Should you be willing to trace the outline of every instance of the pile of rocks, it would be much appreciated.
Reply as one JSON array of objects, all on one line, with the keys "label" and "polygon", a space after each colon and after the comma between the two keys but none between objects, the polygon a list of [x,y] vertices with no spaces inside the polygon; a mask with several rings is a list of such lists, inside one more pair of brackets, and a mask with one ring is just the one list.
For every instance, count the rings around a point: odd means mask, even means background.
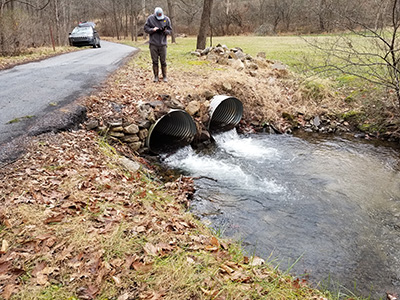
[{"label": "pile of rocks", "polygon": [[280,77],[288,76],[288,71],[287,66],[279,62],[266,59],[266,52],[260,52],[254,57],[247,54],[239,47],[229,48],[225,45],[218,45],[214,47],[209,47],[203,50],[197,50],[190,53],[202,59],[206,59],[215,63],[232,66],[234,68],[239,71],[246,71],[249,75],[254,77],[257,76],[257,69],[267,67],[274,71],[277,71],[277,75]]},{"label": "pile of rocks", "polygon": [[251,76],[256,76],[259,68],[258,62],[262,61],[267,62],[265,58],[265,52],[260,52],[255,59],[248,54],[244,53],[242,49],[238,47],[233,48],[229,48],[225,45],[220,45],[220,44],[214,47],[209,47],[203,50],[198,50],[191,52],[192,55],[206,59],[219,64],[225,65],[229,65],[238,70],[238,71],[247,70]]},{"label": "pile of rocks", "polygon": [[94,119],[90,119],[85,123],[86,129],[90,130],[94,130],[98,131],[101,135],[106,136],[113,141],[121,141],[129,145],[133,151],[137,151],[144,147],[146,139],[148,135],[148,129],[151,123],[149,122],[144,122],[138,125],[133,123],[129,124],[124,123],[123,120],[119,120],[111,122],[101,125],[98,120]]},{"label": "pile of rocks", "polygon": [[331,118],[327,116],[323,115],[319,116],[316,116],[307,120],[306,124],[303,126],[298,128],[304,128],[302,129],[306,132],[310,132],[329,133],[333,133],[350,132],[350,126],[349,122],[345,121],[344,119],[338,120],[335,117]]}]

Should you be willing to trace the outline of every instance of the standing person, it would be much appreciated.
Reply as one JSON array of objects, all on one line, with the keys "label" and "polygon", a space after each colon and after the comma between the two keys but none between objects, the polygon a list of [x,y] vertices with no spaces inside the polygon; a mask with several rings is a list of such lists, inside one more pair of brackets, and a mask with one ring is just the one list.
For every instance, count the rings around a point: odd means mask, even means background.
[{"label": "standing person", "polygon": [[149,44],[153,68],[154,78],[154,82],[159,82],[159,67],[158,60],[160,60],[161,67],[163,79],[164,83],[168,81],[167,76],[167,66],[166,62],[167,50],[167,35],[170,35],[172,31],[170,20],[167,16],[164,15],[162,8],[156,6],[154,13],[148,17],[144,26],[144,31],[150,35]]}]

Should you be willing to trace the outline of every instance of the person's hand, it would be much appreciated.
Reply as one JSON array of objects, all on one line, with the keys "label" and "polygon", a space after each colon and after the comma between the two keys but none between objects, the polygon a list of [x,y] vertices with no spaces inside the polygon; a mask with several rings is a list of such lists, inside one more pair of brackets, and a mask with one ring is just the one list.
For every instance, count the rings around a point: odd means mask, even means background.
[{"label": "person's hand", "polygon": [[160,29],[158,27],[154,27],[153,30],[155,32]]}]

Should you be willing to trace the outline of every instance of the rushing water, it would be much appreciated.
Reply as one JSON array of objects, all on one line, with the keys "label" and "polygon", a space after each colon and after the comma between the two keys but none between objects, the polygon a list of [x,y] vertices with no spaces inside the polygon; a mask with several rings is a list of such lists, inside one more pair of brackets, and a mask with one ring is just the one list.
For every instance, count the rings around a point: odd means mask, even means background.
[{"label": "rushing water", "polygon": [[291,268],[291,272],[298,276],[308,275],[311,282],[335,289],[338,281],[343,292],[353,292],[374,298],[385,297],[386,292],[400,293],[400,162],[399,151],[392,148],[338,138],[300,138],[292,136],[259,134],[240,136],[233,130],[215,137],[216,143],[214,149],[204,152],[195,152],[189,147],[181,149],[176,153],[162,158],[166,164],[198,179],[195,180],[197,190],[192,206],[193,212],[211,223],[212,227],[224,231],[224,235],[241,240],[248,251],[264,258],[268,258],[284,270]]}]

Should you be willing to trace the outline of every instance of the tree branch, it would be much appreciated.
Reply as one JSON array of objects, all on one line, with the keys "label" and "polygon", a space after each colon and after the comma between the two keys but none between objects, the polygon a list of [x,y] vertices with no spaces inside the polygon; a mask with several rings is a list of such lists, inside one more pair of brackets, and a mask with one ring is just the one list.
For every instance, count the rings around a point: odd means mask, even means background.
[{"label": "tree branch", "polygon": [[37,10],[42,10],[44,9],[50,4],[51,0],[48,0],[47,2],[44,6],[40,7],[37,6],[30,3],[30,2],[19,0],[10,0],[5,2],[6,4],[13,1],[23,4],[24,4],[33,8]]}]

